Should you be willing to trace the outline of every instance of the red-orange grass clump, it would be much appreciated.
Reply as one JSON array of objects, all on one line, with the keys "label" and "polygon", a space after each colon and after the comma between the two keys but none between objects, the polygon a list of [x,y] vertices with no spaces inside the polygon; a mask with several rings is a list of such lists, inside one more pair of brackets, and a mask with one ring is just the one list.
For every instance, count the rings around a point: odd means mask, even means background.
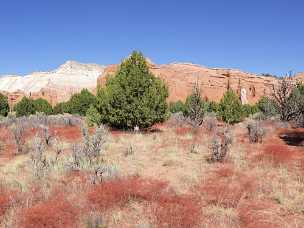
[{"label": "red-orange grass clump", "polygon": [[5,193],[0,193],[0,218],[4,215],[11,205],[11,202],[10,195]]},{"label": "red-orange grass clump", "polygon": [[89,192],[88,197],[88,201],[92,204],[99,210],[104,211],[112,208],[117,206],[120,207],[124,206],[130,199],[151,201],[158,197],[163,191],[167,189],[167,183],[159,181],[149,180],[143,179],[136,177],[128,177],[126,178],[117,179],[101,183],[101,184],[96,186]]},{"label": "red-orange grass clump", "polygon": [[200,186],[199,189],[204,199],[204,202],[208,205],[215,205],[227,208],[236,208],[242,198],[246,198],[250,196],[254,192],[255,188],[255,180],[252,178],[240,173],[235,172],[232,168],[228,167],[223,167],[218,170],[214,175],[207,179],[207,181]]},{"label": "red-orange grass clump", "polygon": [[201,221],[201,208],[199,199],[193,196],[187,195],[182,196],[172,195],[164,195],[159,197],[152,208],[152,211],[155,218],[155,222],[158,227],[171,227],[178,228],[191,227],[195,227],[199,225]]},{"label": "red-orange grass clump", "polygon": [[183,136],[192,132],[194,130],[190,127],[180,127],[175,129],[175,133],[178,135]]},{"label": "red-orange grass clump", "polygon": [[278,224],[280,221],[280,219],[277,211],[278,209],[274,202],[272,202],[268,200],[251,200],[253,201],[248,201],[240,205],[238,209],[238,211],[240,222],[241,227],[252,228],[257,228],[255,227],[264,228],[268,228],[283,227],[282,224]]},{"label": "red-orange grass clump", "polygon": [[287,164],[293,160],[294,156],[294,152],[286,145],[274,144],[270,144],[272,145],[267,145],[264,149],[262,153],[257,156],[257,159],[261,161],[261,160],[264,161],[272,162],[274,165]]},{"label": "red-orange grass clump", "polygon": [[22,217],[20,220],[20,227],[29,228],[38,228],[42,227],[51,228],[68,228],[77,226],[78,220],[79,212],[76,207],[75,207],[70,203],[63,198],[65,197],[57,197],[46,201],[38,203],[30,208],[26,209],[21,213]]}]

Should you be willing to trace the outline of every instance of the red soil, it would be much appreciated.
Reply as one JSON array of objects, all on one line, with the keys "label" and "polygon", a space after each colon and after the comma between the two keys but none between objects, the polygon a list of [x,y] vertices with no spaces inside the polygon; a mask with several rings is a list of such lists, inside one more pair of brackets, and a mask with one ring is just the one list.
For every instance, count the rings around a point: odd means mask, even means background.
[{"label": "red soil", "polygon": [[52,126],[50,129],[52,135],[54,135],[60,138],[70,142],[76,141],[80,139],[81,139],[81,135],[80,128],[76,126]]}]

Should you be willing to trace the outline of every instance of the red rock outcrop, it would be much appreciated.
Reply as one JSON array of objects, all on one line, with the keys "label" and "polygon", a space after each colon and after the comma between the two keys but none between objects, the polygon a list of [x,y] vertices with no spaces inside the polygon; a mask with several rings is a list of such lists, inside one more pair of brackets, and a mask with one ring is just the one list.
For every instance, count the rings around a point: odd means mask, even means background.
[{"label": "red rock outcrop", "polygon": [[[230,69],[208,68],[197,65],[185,63],[172,63],[174,64],[159,65],[149,64],[150,71],[166,82],[169,88],[169,101],[185,100],[187,96],[191,93],[193,86],[197,81],[200,84],[202,92],[202,96],[209,100],[218,101],[222,98],[223,95],[229,88],[235,91],[241,96],[241,90],[243,94],[243,103],[255,103],[263,96],[271,95],[273,90],[273,85],[277,85],[279,78],[262,76],[250,73],[243,72],[239,70]],[[98,79],[98,85],[101,86],[105,85],[107,75],[115,73],[119,66],[117,65],[110,65],[105,69],[103,74]]]}]

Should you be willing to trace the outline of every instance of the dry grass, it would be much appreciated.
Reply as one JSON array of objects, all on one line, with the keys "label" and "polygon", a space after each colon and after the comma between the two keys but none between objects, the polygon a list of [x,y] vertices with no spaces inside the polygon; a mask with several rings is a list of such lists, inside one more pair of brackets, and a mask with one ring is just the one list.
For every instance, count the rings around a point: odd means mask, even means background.
[{"label": "dry grass", "polygon": [[[71,170],[69,165],[71,161],[71,145],[82,140],[79,127],[71,126],[59,127],[50,127],[51,131],[62,143],[64,149],[42,180],[35,178],[29,165],[30,155],[6,156],[10,153],[0,154],[0,177],[5,183],[5,191],[0,191],[0,216],[5,217],[5,223],[15,227],[22,222],[27,227],[43,227],[43,221],[50,227],[84,227],[92,215],[99,217],[109,227],[243,227],[304,227],[303,205],[304,199],[304,158],[303,149],[286,145],[277,137],[283,129],[273,129],[274,123],[264,123],[267,134],[262,144],[250,144],[247,135],[246,123],[232,126],[233,143],[229,150],[227,159],[222,163],[209,163],[207,158],[210,157],[210,143],[214,133],[202,128],[193,130],[187,126],[159,126],[160,130],[153,133],[144,133],[112,132],[106,144],[104,152],[101,156],[99,165],[115,167],[118,171],[118,177],[93,185],[91,179],[96,167],[91,167],[88,163],[82,170]],[[46,149],[46,156],[49,161],[55,161],[55,148],[51,146]],[[20,193],[17,201],[11,201],[10,189],[17,189]],[[30,145],[35,130],[27,134],[27,140]],[[6,143],[6,149],[13,150],[13,145],[10,141]],[[0,132],[0,138],[6,137]],[[218,131],[224,127],[219,125]]]}]

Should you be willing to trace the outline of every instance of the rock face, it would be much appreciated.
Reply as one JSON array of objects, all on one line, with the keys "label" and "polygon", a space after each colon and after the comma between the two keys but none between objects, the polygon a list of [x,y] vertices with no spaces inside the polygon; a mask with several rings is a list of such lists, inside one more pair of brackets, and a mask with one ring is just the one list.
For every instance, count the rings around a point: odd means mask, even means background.
[{"label": "rock face", "polygon": [[[169,88],[169,101],[185,100],[187,96],[191,93],[193,85],[198,82],[201,88],[203,97],[209,100],[219,101],[227,90],[230,89],[234,90],[240,97],[244,104],[248,103],[252,104],[257,102],[264,95],[268,96],[272,94],[273,88],[279,81],[279,79],[274,77],[269,77],[243,72],[239,70],[230,69],[208,68],[202,66],[186,63],[172,63],[174,64],[157,65],[149,64],[150,71],[165,81]],[[106,81],[106,76],[109,74],[114,74],[118,67],[118,65],[109,65],[98,79],[98,85],[103,86]]]},{"label": "rock face", "polygon": [[94,90],[96,87],[96,81],[99,75],[103,73],[105,67],[95,64],[83,64],[72,61],[68,61],[55,70],[50,72],[37,72],[24,76],[4,76],[0,77],[0,91],[8,95],[10,104],[11,107],[24,96],[31,97],[35,99],[41,97],[46,99],[53,105],[59,102],[65,101],[69,99],[71,95],[79,91],[84,88],[88,88],[90,90]]},{"label": "rock face", "polygon": [[302,73],[298,73],[295,77],[295,79],[299,81],[304,82],[304,72]]},{"label": "rock face", "polygon": [[[203,66],[186,63],[176,63],[160,65],[156,65],[152,61],[147,60],[151,72],[162,79],[168,85],[170,94],[169,101],[185,100],[187,96],[191,93],[193,86],[197,81],[199,83],[202,91],[202,96],[208,100],[219,101],[228,89],[234,90],[240,97],[243,104],[249,103],[252,104],[258,101],[262,95],[271,95],[273,91],[273,86],[277,85],[280,79],[273,77],[269,77],[248,73],[233,69],[208,68]],[[86,88],[94,92],[97,85],[102,86],[105,84],[107,75],[115,73],[120,65],[110,65],[106,67],[94,64],[83,64],[72,61],[68,61],[55,70],[50,72],[38,72],[23,76],[6,76],[0,77],[0,92],[6,94],[9,98],[10,108],[24,96],[30,97],[34,99],[41,97],[46,99],[53,105],[59,102],[66,101],[75,93],[79,92],[81,89]],[[304,81],[304,73],[299,73],[293,80]]]}]

